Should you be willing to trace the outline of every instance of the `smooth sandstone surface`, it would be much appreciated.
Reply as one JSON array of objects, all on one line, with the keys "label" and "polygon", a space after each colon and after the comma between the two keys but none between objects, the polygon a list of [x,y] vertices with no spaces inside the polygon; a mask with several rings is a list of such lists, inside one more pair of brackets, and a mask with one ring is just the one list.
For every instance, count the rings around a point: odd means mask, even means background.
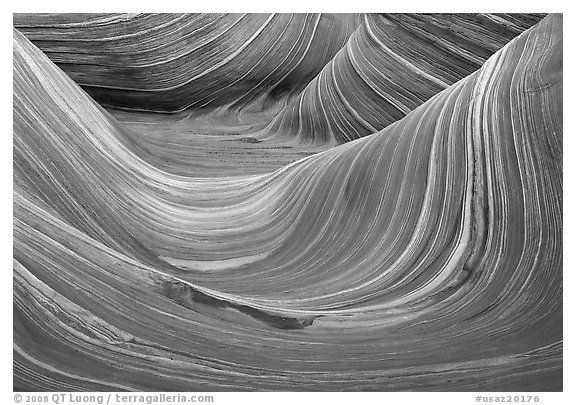
[{"label": "smooth sandstone surface", "polygon": [[227,105],[237,109],[250,107],[254,104],[272,104],[290,94],[298,94],[336,54],[359,24],[360,17],[352,14],[144,14],[100,15],[72,15],[14,14],[14,25],[102,105],[135,110],[173,112],[187,109],[202,110]]},{"label": "smooth sandstone surface", "polygon": [[320,142],[334,140],[341,143],[375,133],[403,117],[434,95],[480,68],[486,59],[520,33],[540,20],[543,15],[489,14],[371,14],[362,16],[361,24],[350,37],[346,44],[296,99],[290,102],[267,128],[273,135],[282,134],[296,135],[306,142]]},{"label": "smooth sandstone surface", "polygon": [[[94,390],[216,391],[221,390],[376,391],[562,391],[562,15],[539,17],[488,17],[490,25],[507,27],[506,35],[473,26],[474,18],[459,17],[449,31],[468,40],[418,41],[406,53],[422,54],[443,46],[457,60],[467,61],[460,71],[422,65],[417,72],[379,45],[357,53],[380,30],[441,38],[430,26],[430,19],[443,28],[443,16],[341,16],[332,22],[324,58],[275,68],[305,70],[311,80],[287,88],[279,104],[253,103],[252,97],[266,97],[284,74],[263,62],[259,74],[276,77],[261,88],[227,87],[226,79],[242,81],[246,77],[239,60],[237,75],[210,70],[215,82],[202,82],[215,101],[226,87],[235,99],[245,93],[249,111],[213,103],[209,112],[198,113],[186,86],[145,97],[146,80],[136,91],[109,91],[110,55],[97,48],[84,56],[105,61],[95,67],[80,68],[81,40],[55,45],[63,28],[96,40],[105,32],[145,58],[168,58],[183,47],[153,37],[141,48],[123,36],[137,28],[115,33],[122,24],[141,24],[178,31],[177,18],[217,30],[245,23],[241,38],[250,38],[250,30],[290,27],[309,18],[321,29],[325,16],[275,16],[265,25],[266,16],[162,16],[165,26],[147,16],[64,16],[22,17],[14,22],[14,390]],[[398,117],[381,115],[388,109],[351,78],[337,84],[337,74],[351,74],[345,63],[353,63],[385,81],[391,76],[379,72],[397,72],[396,86],[415,98]],[[143,110],[190,107],[172,115],[106,109],[90,96],[104,104]],[[260,44],[258,35],[246,46],[287,55],[274,45]],[[51,32],[43,49],[35,46],[33,32]],[[156,71],[163,81],[182,80],[164,72],[165,66]],[[336,93],[341,93],[338,103],[319,101]],[[215,65],[208,64],[188,74],[201,75]],[[409,79],[427,72],[426,85]],[[175,47],[153,55],[153,45]],[[379,88],[383,95],[396,98],[401,93]],[[71,65],[58,59],[70,49]],[[308,60],[302,49],[293,54]]]}]

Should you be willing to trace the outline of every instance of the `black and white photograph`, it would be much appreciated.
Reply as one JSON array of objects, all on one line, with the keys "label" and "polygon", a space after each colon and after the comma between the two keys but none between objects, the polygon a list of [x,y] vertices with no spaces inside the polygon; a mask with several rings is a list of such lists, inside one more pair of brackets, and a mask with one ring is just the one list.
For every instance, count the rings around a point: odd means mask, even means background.
[{"label": "black and white photograph", "polygon": [[[460,404],[496,402],[557,404],[568,382],[563,383],[563,12],[479,12],[388,12],[385,3],[365,7],[371,12],[268,13],[190,12],[13,12],[12,103],[12,309],[11,357],[12,391],[6,398],[14,403],[235,403],[225,393],[450,393],[466,393]],[[401,403],[382,396],[365,403]],[[196,9],[191,2],[180,10]]]}]

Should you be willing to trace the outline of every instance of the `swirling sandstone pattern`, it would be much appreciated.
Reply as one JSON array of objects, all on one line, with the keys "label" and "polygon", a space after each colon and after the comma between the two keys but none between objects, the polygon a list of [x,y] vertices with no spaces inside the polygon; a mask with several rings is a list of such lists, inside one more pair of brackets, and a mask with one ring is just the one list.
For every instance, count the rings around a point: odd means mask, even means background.
[{"label": "swirling sandstone pattern", "polygon": [[21,31],[93,97],[102,104],[121,108],[172,112],[192,108],[199,109],[228,105],[238,108],[265,100],[269,103],[289,94],[298,93],[308,83],[345,43],[358,24],[358,16],[343,14],[278,14],[274,15],[256,14],[201,14],[67,15],[55,19],[53,15],[31,14],[15,14],[14,25]]},{"label": "swirling sandstone pattern", "polygon": [[[162,125],[174,132],[181,123],[139,115],[109,114],[20,33],[14,30],[14,388],[30,390],[500,390],[562,390],[562,16],[550,15],[496,52],[477,71],[447,87],[378,133],[298,159],[288,143],[233,136],[200,135],[194,146],[178,138],[182,153],[205,158],[216,144],[230,142],[241,154],[275,161],[275,168],[251,159],[241,163],[246,171],[221,175],[217,164],[185,169],[185,159],[163,164],[170,139],[157,134]],[[364,90],[356,88],[348,97],[362,98]]]},{"label": "swirling sandstone pattern", "polygon": [[374,133],[400,119],[434,95],[481,67],[485,60],[514,37],[540,20],[542,15],[501,15],[485,14],[405,15],[389,14],[385,15],[367,15],[363,17],[363,22],[350,38],[346,45],[307,87],[305,91],[276,117],[268,129],[273,134],[297,134],[306,142],[334,140],[341,143]]}]

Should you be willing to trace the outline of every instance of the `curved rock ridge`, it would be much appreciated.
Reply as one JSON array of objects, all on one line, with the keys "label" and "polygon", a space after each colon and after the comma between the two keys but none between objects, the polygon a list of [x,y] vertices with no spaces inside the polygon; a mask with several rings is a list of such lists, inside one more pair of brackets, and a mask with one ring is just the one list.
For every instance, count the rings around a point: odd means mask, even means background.
[{"label": "curved rock ridge", "polygon": [[362,23],[350,38],[346,45],[306,88],[299,97],[289,103],[274,119],[266,131],[271,134],[297,135],[305,142],[335,140],[341,143],[374,133],[403,117],[426,100],[479,68],[487,58],[520,33],[538,22],[544,15],[490,14],[442,14],[438,15],[412,14],[363,15]]},{"label": "curved rock ridge", "polygon": [[35,44],[102,105],[134,110],[173,112],[191,108],[195,110],[231,105],[237,108],[248,106],[274,103],[288,95],[299,93],[345,43],[358,24],[358,16],[350,14],[176,14],[92,15],[14,14],[14,26]]},{"label": "curved rock ridge", "polygon": [[268,173],[206,178],[180,175],[163,170],[134,141],[129,129],[97,104],[18,31],[14,32],[14,384],[15,390],[301,390],[543,391],[562,390],[562,15],[551,15],[521,34],[488,59],[479,70],[453,84],[380,132],[301,159]]}]

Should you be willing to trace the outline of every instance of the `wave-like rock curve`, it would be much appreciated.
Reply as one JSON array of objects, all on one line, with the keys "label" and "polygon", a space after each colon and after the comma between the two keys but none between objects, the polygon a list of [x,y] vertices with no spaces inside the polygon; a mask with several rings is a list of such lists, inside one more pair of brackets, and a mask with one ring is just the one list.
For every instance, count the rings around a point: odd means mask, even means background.
[{"label": "wave-like rock curve", "polygon": [[539,21],[543,15],[489,14],[457,14],[423,15],[389,14],[381,15],[371,14],[363,16],[362,22],[343,48],[296,99],[292,100],[270,124],[267,134],[297,136],[303,142],[316,142],[335,141],[341,143],[374,133],[400,119],[434,95],[480,68],[486,59],[516,36]]},{"label": "wave-like rock curve", "polygon": [[14,14],[14,26],[25,35],[102,105],[133,110],[175,112],[187,109],[212,109],[224,105],[240,108],[254,104],[267,105],[301,91],[345,43],[358,24],[359,17],[351,14],[193,14],[75,15]]},{"label": "wave-like rock curve", "polygon": [[269,173],[204,179],[169,173],[144,158],[127,127],[98,105],[17,30],[14,36],[14,388],[30,390],[476,390],[562,390],[562,16],[552,15],[516,38],[486,61],[481,69],[450,86],[384,130],[294,162]]}]

